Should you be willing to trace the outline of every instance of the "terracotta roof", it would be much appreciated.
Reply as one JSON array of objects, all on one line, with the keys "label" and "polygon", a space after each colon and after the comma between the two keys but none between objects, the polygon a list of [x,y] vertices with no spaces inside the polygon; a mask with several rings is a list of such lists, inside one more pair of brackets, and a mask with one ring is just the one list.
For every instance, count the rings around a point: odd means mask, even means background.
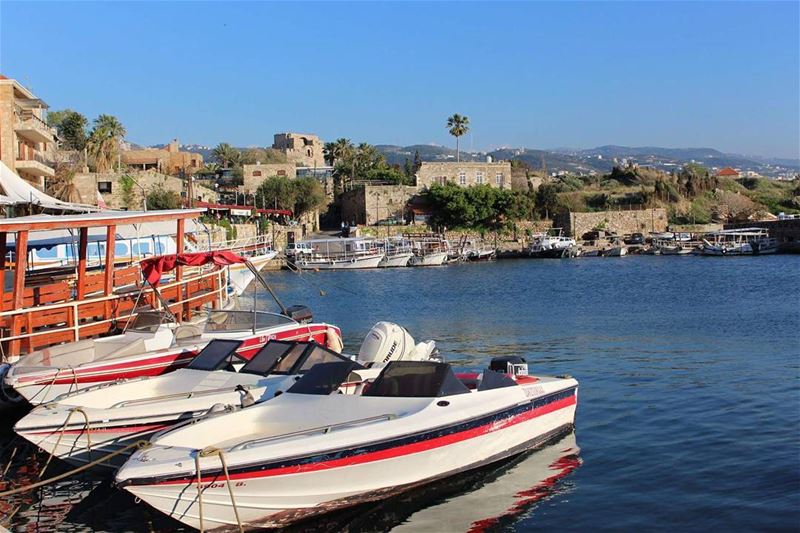
[{"label": "terracotta roof", "polygon": [[5,76],[1,74],[0,75],[0,79],[5,80],[10,79]]},{"label": "terracotta roof", "polygon": [[726,167],[719,171],[717,175],[720,176],[739,176],[739,174],[737,171],[730,167]]}]

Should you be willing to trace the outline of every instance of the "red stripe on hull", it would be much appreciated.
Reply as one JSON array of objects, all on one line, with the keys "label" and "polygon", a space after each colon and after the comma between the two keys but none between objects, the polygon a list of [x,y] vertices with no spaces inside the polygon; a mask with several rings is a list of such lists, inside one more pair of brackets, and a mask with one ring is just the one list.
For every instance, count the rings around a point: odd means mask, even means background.
[{"label": "red stripe on hull", "polygon": [[[494,422],[475,428],[419,442],[355,456],[309,464],[290,466],[261,471],[234,473],[229,476],[231,480],[259,478],[317,471],[360,464],[418,453],[468,440],[501,430],[506,428],[577,404],[576,395],[568,397],[498,422]],[[158,483],[159,485],[180,484],[185,484],[187,480],[170,480]],[[202,478],[201,483],[218,481],[222,477],[217,475]]]}]

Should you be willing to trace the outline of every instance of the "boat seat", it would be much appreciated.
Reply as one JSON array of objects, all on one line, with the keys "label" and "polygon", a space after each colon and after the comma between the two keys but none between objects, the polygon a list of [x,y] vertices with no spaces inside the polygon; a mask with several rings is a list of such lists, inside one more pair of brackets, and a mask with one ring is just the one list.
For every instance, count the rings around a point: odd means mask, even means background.
[{"label": "boat seat", "polygon": [[202,336],[203,332],[201,328],[196,325],[190,324],[185,324],[177,327],[174,334],[175,340],[178,341],[185,339]]}]

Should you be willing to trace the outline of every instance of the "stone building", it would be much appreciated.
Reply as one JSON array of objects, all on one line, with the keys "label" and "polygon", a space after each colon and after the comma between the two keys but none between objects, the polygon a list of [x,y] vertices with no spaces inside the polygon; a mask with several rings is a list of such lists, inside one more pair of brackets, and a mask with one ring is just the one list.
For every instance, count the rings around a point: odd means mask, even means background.
[{"label": "stone building", "polygon": [[300,166],[311,167],[324,167],[326,164],[324,158],[324,145],[322,141],[318,136],[310,134],[294,133],[279,133],[274,135],[274,141],[272,148],[285,154],[289,163],[294,163]]},{"label": "stone building", "polygon": [[652,208],[650,209],[614,211],[588,212],[567,212],[556,216],[553,223],[557,227],[562,227],[567,235],[580,239],[585,234],[595,229],[601,229],[621,235],[636,233],[663,232],[668,228],[668,218],[666,208]]},{"label": "stone building", "polygon": [[45,190],[45,180],[55,175],[51,154],[55,148],[56,134],[55,130],[46,124],[46,104],[29,90],[13,79],[0,75],[0,159],[9,168],[25,180],[41,190]]},{"label": "stone building", "polygon": [[245,164],[242,169],[243,181],[243,185],[240,191],[246,194],[251,194],[255,193],[261,183],[267,178],[275,176],[287,177],[293,179],[297,177],[297,168],[295,164],[291,163],[262,163],[258,162],[255,164]]},{"label": "stone building", "polygon": [[121,151],[121,162],[138,170],[151,170],[172,175],[178,175],[182,171],[187,175],[193,175],[203,167],[203,156],[197,153],[181,151],[179,141],[175,139],[165,148],[150,148]]},{"label": "stone building", "polygon": [[408,202],[417,192],[417,188],[412,186],[392,185],[364,185],[341,194],[341,216],[343,221],[359,224],[373,225],[380,220],[392,218],[401,220],[405,218]]},{"label": "stone building", "polygon": [[427,188],[434,184],[454,183],[461,186],[469,186],[482,184],[507,189],[511,189],[511,162],[423,162],[416,174],[416,181],[418,189]]},{"label": "stone building", "polygon": [[[141,171],[124,173],[115,172],[103,173],[77,173],[72,180],[77,189],[82,203],[98,204],[98,192],[108,208],[115,209],[142,210],[144,205],[143,197],[159,187],[175,192],[185,200],[187,192],[187,181],[177,177],[159,173],[154,171]],[[215,203],[218,199],[215,191],[194,182],[192,189],[192,195],[194,199],[211,203]],[[123,176],[130,176],[133,180],[130,185],[126,185]]]}]

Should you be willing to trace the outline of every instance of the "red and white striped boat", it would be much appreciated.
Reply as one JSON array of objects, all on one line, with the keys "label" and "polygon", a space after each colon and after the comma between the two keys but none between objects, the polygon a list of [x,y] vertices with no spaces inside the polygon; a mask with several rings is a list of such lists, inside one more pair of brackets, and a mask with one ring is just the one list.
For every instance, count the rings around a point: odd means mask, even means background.
[{"label": "red and white striped boat", "polygon": [[576,412],[578,381],[569,377],[535,377],[526,375],[528,366],[500,358],[483,374],[457,376],[446,363],[392,361],[362,395],[327,394],[336,388],[332,374],[338,374],[339,382],[351,375],[353,363],[330,363],[317,366],[283,395],[253,407],[207,419],[154,436],[151,447],[135,453],[117,473],[116,483],[165,514],[197,529],[216,530],[283,526],[315,515],[386,497],[515,455],[552,438],[573,426]]},{"label": "red and white striped boat", "polygon": [[341,334],[338,328],[325,323],[302,322],[281,314],[258,311],[211,311],[203,325],[191,324],[163,324],[156,313],[140,313],[131,327],[122,334],[98,339],[92,339],[51,347],[28,354],[5,370],[1,390],[6,399],[15,399],[15,393],[34,405],[47,403],[62,395],[94,385],[126,379],[160,375],[188,364],[199,351],[212,339],[231,339],[244,341],[236,353],[244,359],[250,359],[269,339],[307,341],[312,340],[338,351],[341,347]]}]

